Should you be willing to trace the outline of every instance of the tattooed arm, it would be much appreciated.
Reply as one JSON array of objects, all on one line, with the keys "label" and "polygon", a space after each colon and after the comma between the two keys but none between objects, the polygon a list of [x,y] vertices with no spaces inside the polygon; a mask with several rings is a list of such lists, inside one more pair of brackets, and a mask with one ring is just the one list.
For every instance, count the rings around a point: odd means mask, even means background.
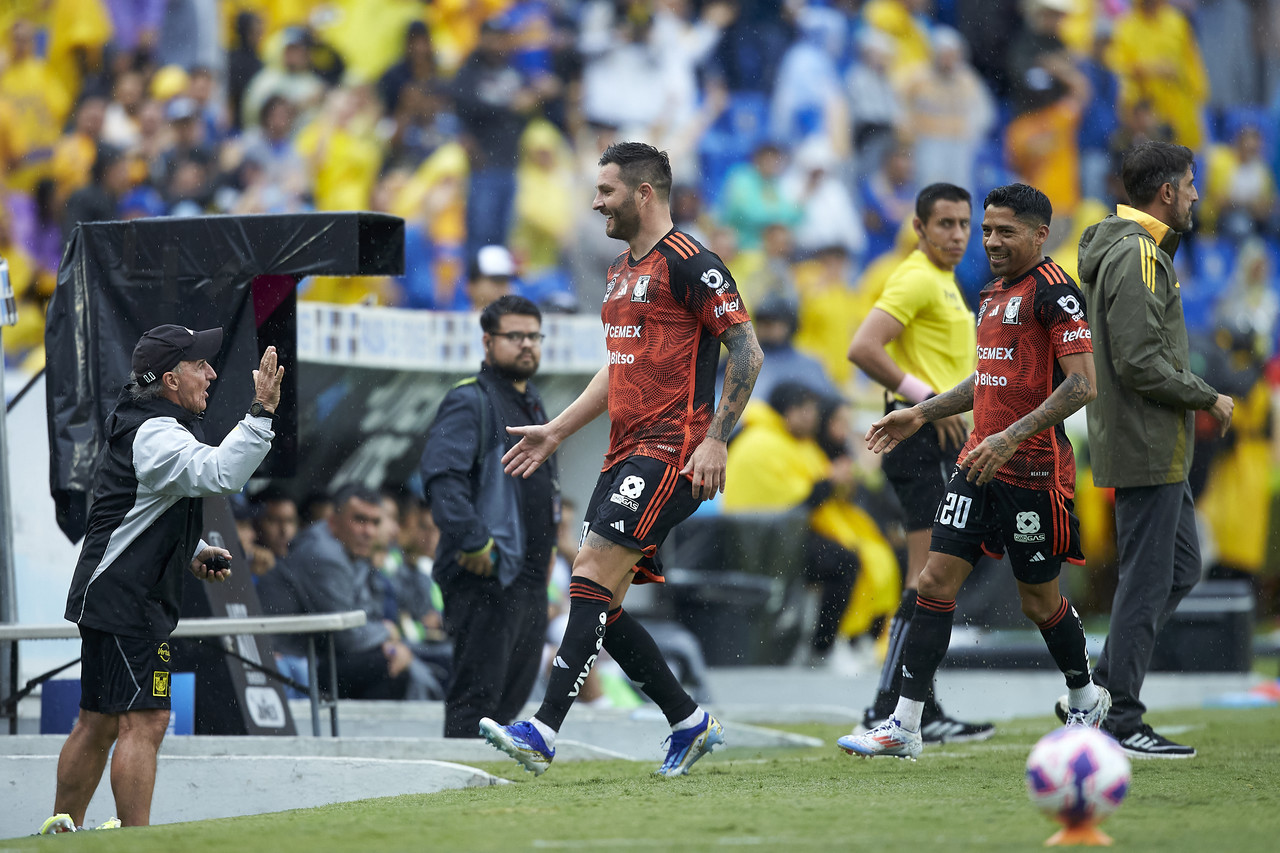
[{"label": "tattooed arm", "polygon": [[961,460],[960,467],[969,469],[966,476],[969,481],[983,484],[992,480],[995,474],[1013,455],[1020,443],[1030,437],[1061,422],[1096,397],[1096,386],[1093,353],[1088,352],[1061,356],[1058,361],[1066,377],[1041,405],[1002,431],[987,437]]},{"label": "tattooed arm", "polygon": [[691,476],[694,497],[698,499],[710,498],[724,490],[727,455],[727,442],[747,403],[763,361],[763,355],[750,322],[743,322],[730,327],[719,338],[729,351],[721,403],[708,429],[706,437],[695,450],[681,472]]},{"label": "tattooed arm", "polygon": [[918,431],[924,424],[969,411],[973,408],[974,394],[974,375],[970,375],[955,387],[941,394],[929,398],[914,406],[890,412],[872,425],[865,437],[867,445],[874,453],[886,453]]},{"label": "tattooed arm", "polygon": [[972,374],[952,389],[925,400],[918,404],[925,421],[932,422],[940,419],[972,410],[974,403],[974,390],[975,376]]}]

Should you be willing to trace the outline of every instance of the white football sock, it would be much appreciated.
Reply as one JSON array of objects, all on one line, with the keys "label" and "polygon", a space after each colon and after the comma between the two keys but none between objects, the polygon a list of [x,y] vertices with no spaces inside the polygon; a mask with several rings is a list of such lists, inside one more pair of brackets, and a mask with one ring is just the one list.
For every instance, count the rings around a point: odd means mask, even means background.
[{"label": "white football sock", "polygon": [[705,713],[699,706],[690,716],[672,726],[672,731],[680,731],[692,728],[701,724],[703,721]]},{"label": "white football sock", "polygon": [[922,715],[925,702],[912,700],[900,696],[892,716],[898,720],[903,729],[913,732],[920,732]]},{"label": "white football sock", "polygon": [[1071,709],[1078,710],[1091,710],[1098,700],[1098,690],[1095,684],[1091,681],[1082,688],[1068,688],[1068,704]]},{"label": "white football sock", "polygon": [[545,723],[534,716],[530,721],[533,726],[542,736],[548,748],[553,748],[557,733],[557,731],[553,729]]}]

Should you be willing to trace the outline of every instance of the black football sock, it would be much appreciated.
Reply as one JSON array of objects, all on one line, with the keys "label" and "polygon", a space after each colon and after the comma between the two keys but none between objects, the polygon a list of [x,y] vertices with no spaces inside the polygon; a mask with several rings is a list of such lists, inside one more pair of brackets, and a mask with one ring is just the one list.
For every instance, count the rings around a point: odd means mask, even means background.
[{"label": "black football sock", "polygon": [[619,608],[608,614],[604,648],[619,665],[630,680],[661,709],[669,724],[674,725],[690,716],[699,707],[684,689],[666,662],[657,645],[645,628],[630,614]]},{"label": "black football sock", "polygon": [[873,713],[876,719],[885,719],[892,713],[901,689],[901,655],[916,607],[917,594],[916,590],[908,589],[903,592],[899,607],[892,620],[885,660],[881,671]]},{"label": "black football sock", "polygon": [[955,600],[933,599],[919,594],[910,632],[902,650],[902,678],[901,697],[913,701],[926,702],[932,694],[932,684],[935,672],[943,659],[949,646],[954,618]]},{"label": "black football sock", "polygon": [[544,700],[535,715],[537,719],[555,731],[559,730],[567,713],[577,696],[604,643],[606,628],[606,613],[613,594],[606,587],[586,578],[574,577],[570,585],[570,608],[566,627],[561,644],[554,659]]},{"label": "black football sock", "polygon": [[1090,666],[1086,646],[1086,639],[1081,619],[1064,596],[1059,608],[1053,617],[1037,625],[1050,653],[1066,679],[1067,686],[1074,689],[1083,687],[1090,682]]}]

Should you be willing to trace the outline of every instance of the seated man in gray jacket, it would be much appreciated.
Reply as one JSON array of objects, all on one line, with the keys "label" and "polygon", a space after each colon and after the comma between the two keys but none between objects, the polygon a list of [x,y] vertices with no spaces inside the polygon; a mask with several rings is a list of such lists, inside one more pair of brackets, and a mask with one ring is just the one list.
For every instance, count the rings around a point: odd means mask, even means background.
[{"label": "seated man in gray jacket", "polygon": [[285,559],[259,581],[258,591],[265,611],[275,613],[319,613],[363,609],[370,619],[365,625],[336,633],[332,638],[336,646],[339,697],[366,699],[427,699],[440,688],[424,663],[416,659],[393,621],[386,620],[377,574],[369,560],[383,512],[379,494],[361,485],[347,485],[333,495],[334,511],[331,518],[313,523],[296,536]]}]

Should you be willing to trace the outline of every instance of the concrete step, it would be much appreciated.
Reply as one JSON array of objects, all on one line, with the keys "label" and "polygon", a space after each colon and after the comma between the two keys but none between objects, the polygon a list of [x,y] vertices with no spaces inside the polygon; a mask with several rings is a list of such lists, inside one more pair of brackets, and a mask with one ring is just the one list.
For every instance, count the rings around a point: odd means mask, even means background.
[{"label": "concrete step", "polygon": [[[283,811],[368,798],[502,784],[507,781],[462,764],[430,760],[401,760],[340,756],[298,756],[222,755],[212,761],[208,755],[179,755],[165,749],[159,757],[152,811],[154,823],[171,823]],[[0,757],[0,839],[33,834],[53,808],[57,754],[7,754]],[[86,825],[95,826],[116,814],[110,787],[105,775],[86,812]],[[195,739],[172,738],[175,742]],[[257,743],[276,739],[260,738]]]}]

